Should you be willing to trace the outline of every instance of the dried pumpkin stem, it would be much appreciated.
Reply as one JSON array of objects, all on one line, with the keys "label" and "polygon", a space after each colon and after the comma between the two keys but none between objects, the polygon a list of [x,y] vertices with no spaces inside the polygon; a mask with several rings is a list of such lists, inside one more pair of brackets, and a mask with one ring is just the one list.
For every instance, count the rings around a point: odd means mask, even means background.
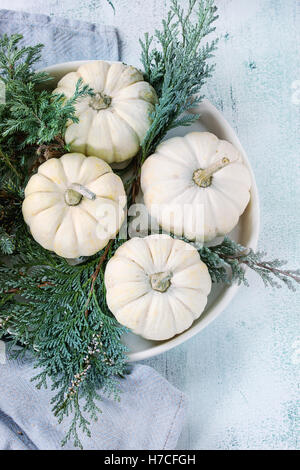
[{"label": "dried pumpkin stem", "polygon": [[226,157],[225,157],[220,160],[214,163],[207,168],[205,169],[199,169],[194,171],[193,176],[193,181],[200,187],[205,188],[211,185],[211,182],[213,174],[233,162],[231,161]]},{"label": "dried pumpkin stem", "polygon": [[103,93],[99,92],[97,93],[95,93],[93,97],[91,99],[89,105],[91,108],[97,111],[104,110],[102,109],[106,109],[110,106],[111,102],[111,97]]},{"label": "dried pumpkin stem", "polygon": [[155,290],[161,292],[166,292],[170,286],[171,285],[170,281],[173,275],[170,271],[166,271],[168,272],[161,272],[150,275],[150,279],[151,287]]},{"label": "dried pumpkin stem", "polygon": [[84,197],[90,200],[94,200],[96,197],[95,193],[94,193],[87,188],[82,185],[78,183],[72,183],[69,187],[65,192],[65,199],[66,203],[70,206],[74,206],[78,205],[81,201],[82,197]]}]

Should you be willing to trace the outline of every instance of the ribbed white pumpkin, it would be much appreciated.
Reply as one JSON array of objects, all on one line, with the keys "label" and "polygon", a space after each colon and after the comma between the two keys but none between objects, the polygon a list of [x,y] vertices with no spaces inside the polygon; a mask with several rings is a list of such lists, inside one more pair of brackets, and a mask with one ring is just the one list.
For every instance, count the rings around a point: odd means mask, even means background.
[{"label": "ribbed white pumpkin", "polygon": [[151,216],[155,218],[165,231],[179,235],[183,235],[190,240],[208,241],[230,232],[238,222],[240,216],[244,211],[250,199],[251,175],[244,163],[240,153],[231,143],[219,139],[211,133],[205,132],[192,132],[183,137],[175,137],[165,141],[157,147],[156,152],[147,159],[143,165],[141,179],[144,201]]},{"label": "ribbed white pumpkin", "polygon": [[77,82],[80,78],[93,89],[95,95],[82,98],[75,105],[79,123],[70,123],[66,131],[65,138],[72,151],[100,157],[109,163],[122,162],[135,156],[146,133],[151,123],[149,115],[154,109],[154,104],[157,100],[156,93],[150,84],[144,81],[142,73],[133,67],[120,63],[111,64],[104,61],[95,61],[80,66],[77,71],[66,74],[59,82],[57,88],[53,93],[62,93],[68,98],[73,96]]},{"label": "ribbed white pumpkin", "polygon": [[52,251],[65,258],[72,258],[91,255],[102,249],[119,230],[124,218],[124,208],[126,201],[125,191],[121,179],[113,172],[107,163],[96,157],[86,157],[79,153],[64,154],[60,159],[53,158],[45,162],[38,168],[38,172],[30,178],[25,190],[25,198],[22,209],[25,221],[29,226],[34,239],[45,248]]},{"label": "ribbed white pumpkin", "polygon": [[204,309],[207,302],[207,297],[211,289],[211,279],[206,266],[201,260],[197,250],[181,240],[177,240],[165,235],[153,235],[143,238],[133,238],[122,245],[108,262],[105,273],[105,283],[107,291],[107,304],[119,322],[129,328],[135,333],[152,340],[165,340],[178,334],[190,327],[194,320],[198,318]]}]

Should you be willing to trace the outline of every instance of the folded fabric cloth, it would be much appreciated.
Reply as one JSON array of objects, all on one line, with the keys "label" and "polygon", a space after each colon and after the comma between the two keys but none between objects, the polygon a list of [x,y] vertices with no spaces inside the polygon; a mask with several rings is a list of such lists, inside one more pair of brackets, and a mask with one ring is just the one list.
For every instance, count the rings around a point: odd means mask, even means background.
[{"label": "folded fabric cloth", "polygon": [[[141,365],[134,365],[130,374],[120,381],[121,397],[120,403],[104,397],[100,405],[102,412],[98,421],[91,426],[92,438],[83,434],[79,437],[85,449],[123,450],[138,449],[153,450],[174,449],[181,431],[185,417],[186,400],[184,395],[150,367]],[[30,355],[18,361],[8,360],[3,350],[4,343],[0,342],[0,449],[22,450],[29,449],[60,449],[60,443],[68,428],[68,419],[59,425],[52,413],[50,401],[53,394],[50,389],[38,391],[30,380],[39,371],[34,369]],[[95,25],[79,21],[4,10],[0,10],[0,34],[20,33],[24,35],[23,43],[33,45],[37,43],[46,44],[40,66],[44,66],[71,60],[90,59],[102,59],[119,60],[118,38],[116,30],[111,27]],[[72,443],[68,442],[64,449],[73,449]]]},{"label": "folded fabric cloth", "polygon": [[[91,425],[91,438],[81,433],[80,438],[84,449],[95,450],[103,449],[107,450],[154,449],[174,449],[181,431],[185,415],[185,396],[150,367],[142,365],[134,365],[130,374],[120,381],[121,398],[119,402],[105,398],[99,404],[101,411],[98,421]],[[51,410],[50,400],[53,394],[50,390],[38,390],[30,380],[38,373],[38,369],[33,369],[31,357],[28,353],[26,358],[15,360],[9,360],[4,364],[0,364],[0,450],[20,450],[24,449],[43,450],[61,449],[60,444],[70,424],[69,418],[59,425]],[[74,449],[71,441],[63,449]]]},{"label": "folded fabric cloth", "polygon": [[119,43],[116,29],[114,27],[89,23],[76,20],[56,17],[50,17],[46,15],[28,13],[20,11],[2,10],[0,12],[0,35],[6,34],[10,35],[15,33],[22,34],[24,38],[21,42],[26,45],[34,45],[41,43],[45,45],[39,65],[41,67],[73,60],[90,59],[119,60]]}]

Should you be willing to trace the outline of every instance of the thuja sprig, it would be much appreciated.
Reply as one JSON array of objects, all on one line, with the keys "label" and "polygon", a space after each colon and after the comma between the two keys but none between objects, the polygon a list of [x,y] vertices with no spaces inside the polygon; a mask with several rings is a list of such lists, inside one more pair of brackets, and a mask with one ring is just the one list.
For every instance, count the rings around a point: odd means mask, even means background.
[{"label": "thuja sprig", "polygon": [[96,355],[102,353],[101,361],[106,363],[108,366],[112,366],[114,363],[113,359],[108,356],[106,352],[103,348],[103,344],[101,338],[101,333],[96,333],[98,334],[93,334],[92,340],[89,346],[88,351],[84,359],[84,365],[82,370],[75,375],[72,381],[67,394],[66,399],[67,400],[77,394],[79,388],[82,383],[86,378],[88,372],[91,367],[91,362]]},{"label": "thuja sprig", "polygon": [[89,310],[89,306],[91,299],[94,294],[95,284],[105,261],[109,254],[109,252],[113,243],[113,240],[110,240],[106,246],[103,253],[100,257],[95,270],[92,276],[91,277],[91,283],[89,292],[87,300],[85,306],[85,315],[87,318]]},{"label": "thuja sprig", "polygon": [[[35,363],[40,369],[38,374],[34,379],[38,387],[47,386],[47,380],[51,379],[53,389],[57,392],[52,401],[53,411],[60,422],[72,412],[73,416],[68,435],[76,445],[80,445],[78,430],[82,429],[89,434],[89,419],[96,419],[99,410],[95,402],[100,399],[98,390],[102,389],[102,393],[118,395],[116,376],[124,375],[126,364],[125,348],[120,341],[121,336],[126,330],[112,317],[105,303],[104,285],[101,273],[95,280],[88,316],[85,316],[85,304],[98,262],[97,255],[80,266],[68,266],[65,261],[45,251],[33,241],[23,237],[24,244],[21,255],[12,259],[13,267],[0,266],[1,285],[0,290],[0,299],[1,305],[0,316],[1,328],[11,336],[12,343],[21,342],[24,348],[29,348],[35,357]],[[75,394],[70,394],[70,387],[77,390]],[[15,297],[19,293],[23,297]]]},{"label": "thuja sprig", "polygon": [[[7,52],[6,42],[11,44],[6,61],[9,66],[9,74],[3,75],[6,86],[6,103],[0,107],[1,135],[0,139],[4,154],[1,159],[0,214],[5,229],[0,234],[0,249],[4,253],[14,253],[10,258],[10,265],[3,264],[0,268],[1,279],[0,294],[0,335],[9,338],[12,346],[17,343],[23,345],[22,351],[29,348],[35,357],[35,364],[41,369],[34,379],[38,388],[47,386],[49,378],[56,393],[52,400],[53,410],[60,423],[69,413],[73,415],[70,427],[64,440],[73,439],[74,445],[80,447],[79,429],[89,434],[89,419],[96,419],[99,412],[96,401],[100,399],[98,391],[118,397],[118,387],[116,377],[125,375],[126,349],[119,340],[125,330],[111,315],[106,305],[103,278],[104,267],[100,269],[100,259],[106,260],[105,250],[78,267],[68,266],[65,261],[48,252],[34,242],[26,229],[22,220],[21,207],[23,196],[22,192],[29,174],[44,160],[60,155],[66,151],[63,139],[66,124],[69,119],[76,123],[75,108],[76,101],[86,94],[94,93],[79,81],[74,96],[67,100],[61,95],[53,95],[51,91],[39,89],[42,77],[31,70],[31,66],[39,57],[39,47],[35,48],[36,54],[20,47],[20,37],[4,38],[3,53]],[[94,332],[101,332],[101,343],[99,351],[94,351],[92,336]],[[77,394],[68,395],[70,385],[77,384]],[[93,350],[95,354],[90,356],[89,365],[86,356]],[[26,52],[32,53],[28,61]],[[17,230],[19,237],[13,236]],[[113,248],[118,244],[114,240]]]},{"label": "thuja sprig", "polygon": [[[71,382],[66,399],[67,400],[73,396],[78,393],[78,389],[85,378],[86,378],[88,371],[91,367],[91,358],[100,352],[100,342],[101,334],[96,334],[98,335],[93,335],[93,339],[89,347],[87,355],[84,358],[84,365],[83,370],[75,374],[74,378]],[[62,407],[65,405],[63,403]]]},{"label": "thuja sprig", "polygon": [[24,37],[20,34],[14,34],[10,36],[4,34],[1,39],[0,44],[0,78],[7,86],[14,81],[39,83],[49,80],[49,75],[43,72],[38,73],[33,70],[32,66],[40,60],[42,48],[44,47],[41,43],[34,46],[21,47],[21,42]]},{"label": "thuja sprig", "polygon": [[199,251],[200,256],[207,266],[213,281],[217,282],[221,282],[229,284],[236,282],[239,284],[243,283],[249,286],[244,267],[248,267],[254,271],[260,276],[266,287],[269,286],[279,288],[283,285],[285,285],[294,292],[296,289],[296,284],[300,284],[300,269],[293,270],[289,269],[281,269],[287,262],[282,260],[276,259],[270,261],[265,259],[266,252],[262,251],[254,252],[251,248],[247,248],[226,237],[223,242],[218,245],[210,247],[202,247]]},{"label": "thuja sprig", "polygon": [[134,168],[135,176],[129,198],[129,202],[133,203],[140,187],[140,171],[143,163],[170,130],[180,126],[188,126],[198,119],[199,115],[186,112],[202,100],[201,89],[207,79],[211,76],[214,69],[214,64],[208,64],[208,60],[212,57],[217,45],[218,39],[203,43],[204,38],[216,29],[213,24],[218,17],[216,13],[217,9],[213,0],[189,0],[187,8],[181,8],[179,0],[171,0],[171,7],[166,19],[162,23],[161,30],[156,30],[154,36],[145,33],[144,40],[140,40],[142,50],[141,57],[145,78],[154,88],[158,96],[158,101],[151,116],[151,125],[142,143],[140,154],[135,158]]},{"label": "thuja sprig", "polygon": [[3,152],[1,148],[0,149],[0,161],[1,161],[3,166],[6,166],[8,170],[14,173],[16,177],[20,180],[22,179],[22,176],[13,164],[10,158]]},{"label": "thuja sprig", "polygon": [[4,138],[8,138],[11,136],[21,135],[22,137],[16,145],[17,149],[22,149],[28,145],[42,145],[50,143],[59,137],[63,137],[66,127],[67,121],[78,122],[78,119],[75,114],[75,103],[82,97],[93,94],[93,92],[88,85],[84,85],[81,79],[79,79],[73,96],[67,100],[62,94],[53,94],[46,90],[41,91],[37,90],[33,82],[28,82],[24,83],[16,81],[11,85],[10,94],[7,98],[6,105],[9,110],[9,117],[0,124],[0,129]]},{"label": "thuja sprig", "polygon": [[200,116],[183,113],[191,108],[201,101],[203,97],[199,93],[206,80],[210,77],[214,69],[214,65],[206,62],[212,57],[217,45],[217,38],[208,43],[203,43],[204,38],[216,29],[213,24],[217,18],[215,6],[213,0],[189,0],[187,8],[181,8],[179,0],[171,0],[171,8],[166,20],[162,20],[162,30],[156,30],[154,36],[145,35],[144,41],[140,40],[142,50],[141,61],[144,67],[145,79],[151,83],[157,92],[159,100],[152,115],[152,124],[142,144],[141,163],[145,160],[170,129],[180,126],[188,126]]},{"label": "thuja sprig", "polygon": [[[75,104],[81,97],[94,94],[89,86],[83,84],[82,80],[78,80],[74,94],[71,98],[66,99],[62,94],[52,94],[51,90],[41,89],[46,81],[50,80],[50,75],[43,72],[34,72],[33,67],[39,60],[41,56],[42,45],[22,47],[22,36],[18,34],[10,36],[4,35],[0,40],[0,81],[4,82],[5,92],[5,102],[0,105],[0,141],[1,149],[0,160],[2,164],[0,169],[2,172],[6,166],[8,171],[13,172],[18,176],[26,174],[31,170],[35,169],[36,165],[49,158],[60,156],[68,149],[64,143],[63,138],[68,121],[78,122],[76,115]],[[31,160],[31,165],[28,169],[27,160]]]},{"label": "thuja sprig", "polygon": [[5,102],[0,105],[0,217],[1,221],[0,242],[0,253],[11,254],[16,244],[15,238],[20,226],[22,195],[17,202],[13,197],[10,190],[5,187],[8,180],[13,182],[20,190],[24,189],[29,177],[36,168],[47,159],[60,156],[69,150],[65,143],[63,138],[68,121],[77,122],[75,105],[78,100],[87,95],[92,95],[93,91],[79,79],[74,95],[67,100],[62,94],[52,94],[51,90],[41,90],[41,85],[50,78],[48,74],[36,72],[32,68],[40,58],[42,45],[22,47],[22,35],[15,34],[11,36],[4,35],[0,40],[0,79],[5,87]]}]

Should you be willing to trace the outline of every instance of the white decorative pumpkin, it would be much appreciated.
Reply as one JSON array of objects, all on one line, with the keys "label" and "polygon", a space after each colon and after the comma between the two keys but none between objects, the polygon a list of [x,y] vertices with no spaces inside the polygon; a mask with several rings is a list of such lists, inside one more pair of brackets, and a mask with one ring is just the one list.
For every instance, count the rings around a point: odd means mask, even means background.
[{"label": "white decorative pumpkin", "polygon": [[233,145],[226,141],[220,140],[210,132],[192,132],[182,137],[175,137],[165,141],[158,146],[155,153],[146,160],[142,168],[141,183],[145,203],[149,212],[165,231],[179,235],[191,240],[208,241],[228,233],[234,228],[245,209],[250,199],[251,176],[249,170],[243,162],[242,155]]},{"label": "white decorative pumpkin", "polygon": [[72,151],[100,157],[109,163],[122,162],[131,158],[137,154],[141,143],[151,123],[149,114],[154,110],[154,105],[157,100],[155,91],[150,84],[144,81],[142,73],[135,68],[121,63],[110,63],[103,61],[94,61],[80,66],[77,71],[66,74],[59,82],[53,93],[62,93],[68,98],[73,96],[77,82],[81,78],[84,84],[88,84],[94,91],[94,96],[83,97],[75,104],[76,114],[79,119],[78,123],[69,123],[65,136],[66,143],[70,145]]},{"label": "white decorative pumpkin", "polygon": [[181,240],[174,239],[167,235],[152,235],[144,238],[133,238],[121,245],[106,266],[105,277],[105,284],[107,291],[107,304],[119,322],[129,328],[135,333],[152,340],[165,340],[178,334],[190,327],[194,320],[198,318],[204,309],[207,302],[207,297],[211,289],[211,279],[206,265],[202,262],[196,249],[185,242]]},{"label": "white decorative pumpkin", "polygon": [[64,154],[60,159],[53,158],[40,165],[38,172],[31,177],[25,189],[25,198],[22,209],[24,220],[29,226],[34,239],[45,248],[65,258],[72,258],[91,255],[102,249],[119,230],[124,218],[124,207],[126,203],[126,197],[122,181],[111,169],[107,163],[96,157],[86,157],[79,153]]}]

